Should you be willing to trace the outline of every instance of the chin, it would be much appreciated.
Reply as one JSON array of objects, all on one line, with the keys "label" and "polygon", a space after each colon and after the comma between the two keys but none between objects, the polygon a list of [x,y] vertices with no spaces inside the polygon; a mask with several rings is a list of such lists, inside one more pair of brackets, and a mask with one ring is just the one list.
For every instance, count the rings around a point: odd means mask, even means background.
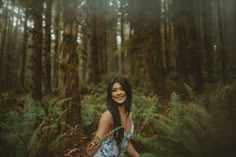
[{"label": "chin", "polygon": [[121,106],[125,104],[125,102],[116,102],[117,105]]}]

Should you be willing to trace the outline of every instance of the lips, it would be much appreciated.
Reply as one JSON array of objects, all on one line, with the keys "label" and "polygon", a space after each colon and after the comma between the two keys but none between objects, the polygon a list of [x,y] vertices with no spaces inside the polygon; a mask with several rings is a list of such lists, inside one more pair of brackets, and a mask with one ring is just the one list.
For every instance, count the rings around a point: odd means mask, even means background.
[{"label": "lips", "polygon": [[116,98],[115,96],[113,100],[117,102],[118,103],[123,103],[125,100],[125,96],[117,96]]},{"label": "lips", "polygon": [[124,99],[124,96],[118,96],[120,97],[116,97],[116,99],[120,100]]}]

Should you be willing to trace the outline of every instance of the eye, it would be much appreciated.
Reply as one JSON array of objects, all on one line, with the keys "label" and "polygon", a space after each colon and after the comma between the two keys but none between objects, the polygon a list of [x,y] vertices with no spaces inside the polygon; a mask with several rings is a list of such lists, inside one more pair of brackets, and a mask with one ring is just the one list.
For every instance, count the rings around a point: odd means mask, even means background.
[{"label": "eye", "polygon": [[113,92],[117,91],[117,89],[112,89],[112,93]]}]

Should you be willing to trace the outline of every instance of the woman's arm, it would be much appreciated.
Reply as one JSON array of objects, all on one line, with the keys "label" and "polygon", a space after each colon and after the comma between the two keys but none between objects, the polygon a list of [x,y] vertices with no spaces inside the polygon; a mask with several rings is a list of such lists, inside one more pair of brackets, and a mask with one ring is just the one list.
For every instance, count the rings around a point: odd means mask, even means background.
[{"label": "woman's arm", "polygon": [[128,154],[132,157],[140,157],[139,153],[136,151],[131,142],[130,140],[128,143],[127,150]]},{"label": "woman's arm", "polygon": [[96,133],[96,137],[100,138],[98,139],[102,139],[102,137],[103,137],[110,131],[112,124],[112,116],[111,114],[108,110],[104,112],[101,117],[99,121],[98,129],[97,129]]},{"label": "woman's arm", "polygon": [[99,121],[98,129],[97,130],[96,134],[93,138],[92,141],[90,141],[86,147],[86,155],[90,157],[91,157],[99,150],[101,142],[100,140],[107,134],[110,129],[111,125],[111,115],[109,111],[105,111],[102,115]]}]

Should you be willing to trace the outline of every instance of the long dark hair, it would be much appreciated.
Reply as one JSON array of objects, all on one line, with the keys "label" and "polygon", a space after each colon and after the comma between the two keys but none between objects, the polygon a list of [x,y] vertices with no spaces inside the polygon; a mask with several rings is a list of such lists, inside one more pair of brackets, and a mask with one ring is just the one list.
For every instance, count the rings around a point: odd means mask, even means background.
[{"label": "long dark hair", "polygon": [[[114,129],[121,126],[121,118],[118,109],[117,105],[112,99],[112,94],[111,96],[113,84],[116,83],[120,83],[120,84],[125,92],[127,97],[125,103],[125,109],[128,113],[128,117],[129,115],[131,110],[132,102],[132,92],[131,87],[127,79],[123,77],[119,76],[117,76],[112,78],[108,85],[107,92],[107,103],[108,109],[111,113],[113,118],[113,129]],[[120,128],[122,129],[118,129],[114,134],[114,137],[117,143],[119,150],[121,149],[121,143],[124,136],[124,128]]]}]

